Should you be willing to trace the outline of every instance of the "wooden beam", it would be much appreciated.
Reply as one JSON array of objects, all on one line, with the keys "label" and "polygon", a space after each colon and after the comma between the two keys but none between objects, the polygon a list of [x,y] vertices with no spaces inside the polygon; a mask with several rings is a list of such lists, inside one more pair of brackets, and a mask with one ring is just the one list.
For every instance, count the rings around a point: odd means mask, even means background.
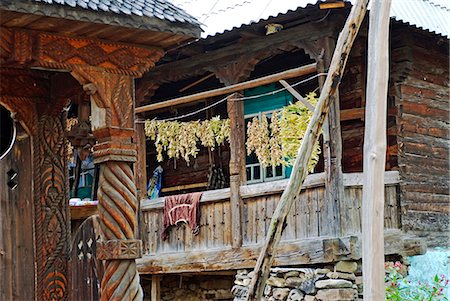
[{"label": "wooden beam", "polygon": [[179,92],[183,92],[189,89],[190,88],[195,86],[212,77],[216,74],[213,73],[211,73],[207,75],[192,83],[180,89],[179,88]]},{"label": "wooden beam", "polygon": [[366,112],[363,167],[364,173],[362,217],[362,235],[363,239],[362,248],[363,254],[364,300],[385,301],[385,281],[383,237],[384,217],[384,176],[386,156],[386,130],[387,96],[389,76],[389,25],[391,0],[372,0],[372,4],[369,22],[367,83]]},{"label": "wooden beam", "polygon": [[197,188],[205,188],[208,186],[208,182],[200,182],[202,183],[197,183],[182,185],[173,186],[164,188],[161,189],[162,192],[171,192],[175,191],[192,189]]},{"label": "wooden beam", "polygon": [[280,84],[282,84],[295,98],[301,102],[308,108],[312,111],[314,111],[314,106],[311,104],[304,98],[290,85],[284,80],[279,80]]},{"label": "wooden beam", "polygon": [[[241,198],[244,200],[255,197],[282,193],[287,187],[289,180],[287,179],[282,179],[284,180],[240,186],[240,192]],[[204,192],[200,201],[203,205],[203,203],[222,201],[228,201],[230,198],[230,188],[223,188],[225,189],[210,190]],[[301,189],[305,189],[323,186],[325,182],[325,173],[314,174],[308,175],[303,184]],[[363,185],[363,173],[343,173],[344,187],[358,187]],[[146,199],[141,201],[141,210],[145,211],[165,208],[164,207],[164,197],[154,199]],[[385,185],[395,185],[400,183],[399,171],[385,171]]]},{"label": "wooden beam", "polygon": [[[247,268],[253,268],[261,250],[261,245],[246,246],[236,249],[229,248],[220,250],[200,250],[167,254],[145,255],[136,262],[140,274],[163,274],[213,272],[232,270]],[[361,239],[359,235],[336,238],[330,237],[321,237],[285,242],[280,245],[274,260],[274,266],[289,266],[307,264],[320,264],[344,260],[357,260],[361,258]],[[426,251],[424,241],[416,237],[404,233],[399,230],[385,230],[386,240],[384,244],[386,254],[398,254],[408,256],[422,254]]]},{"label": "wooden beam", "polygon": [[161,292],[160,285],[162,276],[154,275],[152,276],[151,285],[151,296],[150,300],[153,301],[160,301],[161,299]]},{"label": "wooden beam", "polygon": [[315,63],[277,73],[252,80],[243,82],[212,90],[198,93],[169,100],[155,103],[135,108],[135,113],[141,113],[187,103],[191,103],[200,100],[231,93],[272,83],[280,80],[281,79],[286,79],[298,77],[310,74],[316,72],[316,64]]},{"label": "wooden beam", "polygon": [[291,207],[301,190],[301,187],[308,171],[307,168],[315,142],[317,141],[321,128],[329,109],[331,99],[330,98],[336,91],[341,80],[350,51],[359,29],[367,11],[368,0],[361,0],[354,5],[344,26],[339,36],[326,80],[314,112],[303,139],[295,161],[289,184],[282,196],[272,217],[267,236],[254,270],[255,274],[249,286],[249,291],[248,300],[255,301],[261,299],[274,257],[276,253],[276,249],[281,237],[285,221]]},{"label": "wooden beam", "polygon": [[231,131],[230,136],[230,159],[229,163],[230,177],[230,195],[232,244],[233,248],[239,248],[242,244],[242,225],[241,221],[243,208],[242,200],[240,190],[240,186],[245,183],[246,179],[245,160],[245,139],[244,108],[244,101],[237,100],[243,96],[241,94],[235,93],[230,95],[227,102],[227,108]]}]

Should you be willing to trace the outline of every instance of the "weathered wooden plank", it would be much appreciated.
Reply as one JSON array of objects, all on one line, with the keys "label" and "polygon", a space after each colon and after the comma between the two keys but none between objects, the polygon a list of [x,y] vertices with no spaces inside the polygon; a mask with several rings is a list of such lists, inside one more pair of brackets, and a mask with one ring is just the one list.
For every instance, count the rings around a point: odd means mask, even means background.
[{"label": "weathered wooden plank", "polygon": [[[270,182],[250,185],[244,185],[240,187],[241,193],[241,197],[244,199],[253,198],[259,196],[269,195],[282,193],[285,189],[289,181],[288,179]],[[201,203],[221,201],[227,201],[230,197],[230,189],[228,188],[213,190],[203,192]],[[316,174],[312,174],[307,176],[303,185],[302,184],[302,189],[312,188],[314,187],[323,186],[324,182],[324,173],[318,173]],[[152,200],[146,199],[141,201],[141,210],[146,211],[146,210],[161,209],[164,207],[164,198],[153,199]],[[344,182],[344,186],[362,186],[362,173],[345,173],[343,178]],[[399,183],[400,180],[398,171],[385,171],[385,184],[387,185]]]},{"label": "weathered wooden plank", "polygon": [[[261,249],[261,246],[251,245],[253,246],[246,246],[236,249],[230,248],[222,250],[209,250],[170,254],[163,256],[145,256],[137,261],[138,269],[141,274],[160,274],[183,273],[192,273],[212,271],[220,271],[254,267],[256,260]],[[325,263],[335,260],[356,260],[361,258],[361,241],[360,236],[348,236],[340,238],[343,244],[349,248],[345,255],[334,254],[333,256],[327,256],[324,251],[324,242],[332,238],[327,237],[315,238],[291,241],[281,243],[274,261],[274,265],[279,266],[288,266],[304,264],[310,264]],[[423,241],[403,233],[399,230],[390,230],[385,232],[385,254],[404,254],[410,256],[423,253]]]},{"label": "weathered wooden plank", "polygon": [[161,276],[154,275],[153,277],[152,275],[151,286],[151,293],[150,300],[153,301],[160,301],[161,299],[161,292],[160,286],[161,280]]}]

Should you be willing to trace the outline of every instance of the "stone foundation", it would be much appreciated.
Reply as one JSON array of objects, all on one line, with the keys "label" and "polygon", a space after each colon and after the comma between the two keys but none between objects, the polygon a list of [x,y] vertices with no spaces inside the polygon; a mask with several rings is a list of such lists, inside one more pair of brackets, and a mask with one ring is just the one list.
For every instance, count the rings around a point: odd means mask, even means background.
[{"label": "stone foundation", "polygon": [[[358,293],[362,291],[362,281],[360,265],[356,262],[342,261],[333,265],[316,268],[275,268],[271,269],[271,273],[266,283],[263,300],[272,301],[278,300],[287,301],[318,301],[325,300],[329,301],[336,300],[359,300]],[[247,295],[248,289],[253,273],[251,270],[239,270],[236,275],[232,292],[234,296],[234,301],[243,301]]]},{"label": "stone foundation", "polygon": [[[234,300],[230,290],[233,284],[233,275],[218,275],[202,276],[198,275],[192,276],[186,276],[175,275],[162,277],[160,284],[160,295],[162,301],[215,301],[213,300],[229,301]],[[145,294],[145,300],[150,300],[151,290],[151,284],[150,282],[144,286]]]}]

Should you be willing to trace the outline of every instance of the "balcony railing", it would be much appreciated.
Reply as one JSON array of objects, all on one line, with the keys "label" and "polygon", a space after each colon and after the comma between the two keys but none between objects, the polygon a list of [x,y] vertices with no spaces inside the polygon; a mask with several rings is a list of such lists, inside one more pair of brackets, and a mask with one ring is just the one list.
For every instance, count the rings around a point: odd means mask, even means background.
[{"label": "balcony railing", "polygon": [[[265,237],[274,211],[281,194],[287,185],[288,179],[272,182],[241,186],[241,195],[243,199],[243,212],[241,221],[232,221],[229,196],[230,189],[204,191],[200,205],[201,218],[199,235],[194,236],[188,226],[172,227],[168,240],[162,241],[161,236],[163,224],[163,215],[164,199],[146,200],[141,202],[144,258],[138,261],[141,273],[159,273],[173,265],[179,265],[173,271],[201,270],[214,265],[214,261],[224,261],[223,255],[229,263],[224,268],[237,268],[245,262],[251,266],[259,248]],[[324,251],[324,244],[331,242],[339,247],[339,243],[347,244],[347,249],[352,247],[352,236],[358,235],[361,231],[362,181],[362,173],[344,174],[345,197],[340,202],[341,225],[329,220],[333,204],[328,204],[325,199],[324,174],[313,174],[308,176],[298,199],[290,211],[283,234],[279,252],[281,257],[284,252],[289,255],[284,260],[286,264],[297,264],[325,260],[326,254],[312,254]],[[385,229],[400,229],[400,223],[398,186],[399,182],[398,171],[388,171],[385,177]],[[231,224],[235,222],[241,222],[243,244],[239,250],[232,249]],[[337,237],[331,233],[340,233],[339,237],[347,237],[340,242],[332,241]],[[296,263],[289,260],[297,252]],[[200,260],[199,267],[195,267],[195,260]],[[311,256],[318,256],[314,260]],[[277,261],[282,264],[283,259]],[[171,264],[166,263],[170,260]]]}]

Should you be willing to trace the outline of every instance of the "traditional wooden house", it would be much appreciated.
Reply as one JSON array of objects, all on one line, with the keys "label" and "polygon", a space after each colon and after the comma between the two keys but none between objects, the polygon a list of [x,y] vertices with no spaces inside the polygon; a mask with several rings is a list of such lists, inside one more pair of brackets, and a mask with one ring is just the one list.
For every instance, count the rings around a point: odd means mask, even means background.
[{"label": "traditional wooden house", "polygon": [[[201,191],[199,233],[194,236],[188,227],[173,228],[165,241],[161,237],[164,221],[164,198],[142,200],[140,225],[144,256],[138,260],[138,269],[144,279],[152,279],[151,289],[154,299],[173,300],[214,300],[232,298],[224,293],[231,287],[237,270],[234,293],[247,284],[245,269],[253,269],[280,194],[286,186],[290,168],[282,166],[264,167],[253,156],[246,156],[244,127],[248,119],[272,112],[296,100],[296,92],[302,95],[320,88],[334,49],[335,41],[352,4],[338,0],[332,4],[320,2],[215,35],[169,53],[158,65],[139,80],[136,87],[139,140],[140,148],[147,150],[138,157],[141,179],[138,185],[143,192],[146,188],[145,178],[149,179],[159,164],[163,169],[161,197]],[[428,247],[448,246],[449,202],[449,62],[448,33],[443,16],[448,16],[448,8],[424,1],[414,1],[416,6],[402,9],[422,11],[430,20],[393,17],[391,23],[390,81],[388,97],[385,202],[385,255],[394,257],[421,254]],[[335,101],[332,106],[321,140],[322,152],[313,173],[308,175],[302,191],[288,217],[274,264],[298,274],[298,267],[328,268],[338,261],[360,261],[363,146],[364,122],[368,23],[364,22],[356,39]],[[213,115],[231,119],[230,143],[211,149],[201,148],[196,158],[187,163],[182,159],[166,159],[158,163],[154,141],[144,138],[144,120],[167,119],[182,121],[210,119]],[[227,177],[226,184],[214,185],[210,180],[218,170]],[[267,28],[271,26],[280,29],[270,33]],[[285,282],[278,287],[285,289]]]},{"label": "traditional wooden house", "polygon": [[[94,261],[92,249],[104,260],[104,275],[101,283],[103,300],[139,300],[143,298],[134,260],[141,255],[140,241],[135,239],[136,215],[138,205],[132,165],[137,154],[134,142],[134,80],[150,68],[170,49],[200,36],[200,28],[197,20],[166,1],[40,1],[36,0],[6,1],[0,3],[0,92],[2,152],[0,168],[0,300],[68,300],[93,300],[98,287],[88,260]],[[70,138],[79,146],[96,142],[94,149],[95,162],[100,166],[99,217],[100,240],[96,248],[95,240],[84,245],[77,240],[72,256],[68,191],[66,121],[67,111],[76,113],[76,106],[84,118]],[[75,260],[75,266],[83,265],[84,269],[70,269]],[[93,132],[89,135],[89,119],[92,124]],[[89,282],[95,291],[89,290]]]}]

